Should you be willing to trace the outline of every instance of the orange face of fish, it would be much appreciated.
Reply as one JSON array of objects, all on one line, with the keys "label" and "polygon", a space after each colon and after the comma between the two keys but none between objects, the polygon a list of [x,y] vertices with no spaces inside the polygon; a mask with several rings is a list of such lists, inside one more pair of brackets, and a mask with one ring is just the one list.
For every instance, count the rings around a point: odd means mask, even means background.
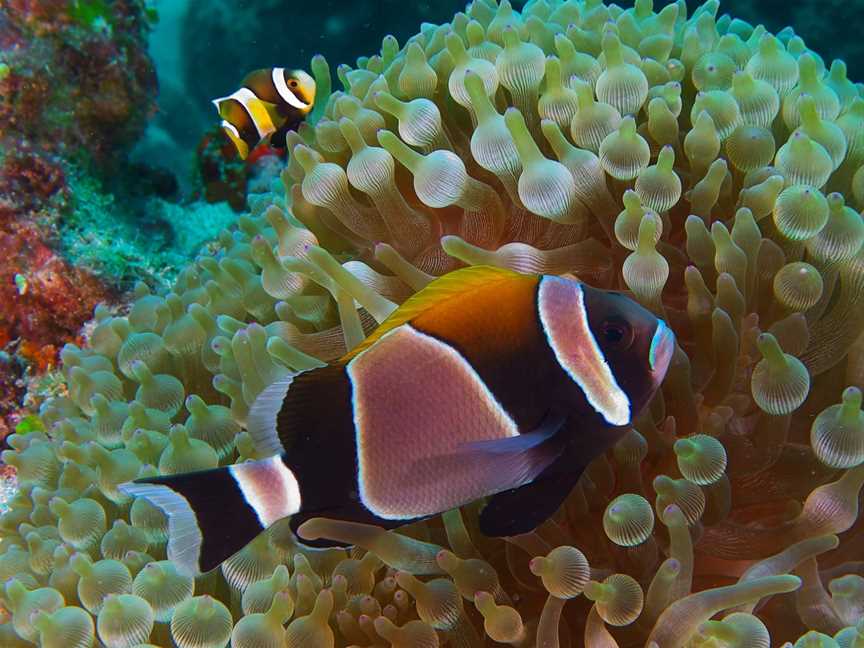
[{"label": "orange face of fish", "polygon": [[308,106],[307,110],[311,110],[314,103],[316,91],[316,84],[312,76],[302,70],[292,70],[286,72],[286,82],[289,89],[300,98],[300,100]]}]

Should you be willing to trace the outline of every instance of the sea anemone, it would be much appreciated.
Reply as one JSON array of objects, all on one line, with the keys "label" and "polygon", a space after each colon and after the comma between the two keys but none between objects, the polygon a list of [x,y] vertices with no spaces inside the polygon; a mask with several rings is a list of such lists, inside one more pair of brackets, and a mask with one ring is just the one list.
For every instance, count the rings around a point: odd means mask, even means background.
[{"label": "sea anemone", "polygon": [[[106,645],[152,644],[261,646],[481,646],[485,637],[515,645],[765,646],[771,644],[855,645],[862,640],[859,498],[864,479],[864,382],[864,251],[864,102],[839,61],[827,67],[789,28],[776,35],[719,13],[713,0],[688,15],[683,0],[655,12],[649,0],[627,10],[595,0],[530,0],[520,14],[506,1],[476,0],[445,25],[426,24],[402,46],[387,35],[380,52],[337,70],[343,89],[332,91],[327,63],[319,56],[310,63],[319,92],[311,120],[287,137],[289,161],[274,191],[251,197],[251,212],[181,273],[172,292],[156,296],[141,288],[127,315],[99,310],[87,345],[63,353],[68,393],[46,401],[39,412],[45,430],[11,436],[3,459],[18,469],[19,486],[0,522],[0,571],[13,624],[0,633],[13,643],[59,637],[58,622],[68,618],[85,644],[95,630]],[[124,480],[261,458],[244,428],[252,401],[272,380],[339,358],[432,278],[467,264],[486,264],[535,273],[571,273],[593,286],[624,291],[666,320],[680,341],[663,387],[614,449],[594,461],[557,514],[531,533],[500,540],[478,533],[479,502],[394,532],[349,522],[312,519],[301,533],[351,544],[353,549],[307,550],[281,522],[212,573],[182,582],[166,562],[167,521],[159,509],[117,490]]]}]

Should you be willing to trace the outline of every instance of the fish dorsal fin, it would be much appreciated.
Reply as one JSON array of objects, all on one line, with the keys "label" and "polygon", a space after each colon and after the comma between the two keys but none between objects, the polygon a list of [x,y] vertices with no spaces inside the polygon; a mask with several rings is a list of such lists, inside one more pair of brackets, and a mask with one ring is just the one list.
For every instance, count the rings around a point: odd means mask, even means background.
[{"label": "fish dorsal fin", "polygon": [[422,313],[452,297],[498,281],[508,280],[523,276],[516,272],[498,267],[477,265],[457,270],[437,278],[404,302],[361,343],[341,358],[339,362],[345,363],[371,346],[386,333],[410,321]]},{"label": "fish dorsal fin", "polygon": [[264,458],[282,454],[286,449],[280,437],[277,422],[278,415],[282,408],[287,394],[297,374],[291,373],[280,378],[269,385],[258,395],[250,408],[247,418],[247,430],[253,441],[256,450],[260,456]]}]

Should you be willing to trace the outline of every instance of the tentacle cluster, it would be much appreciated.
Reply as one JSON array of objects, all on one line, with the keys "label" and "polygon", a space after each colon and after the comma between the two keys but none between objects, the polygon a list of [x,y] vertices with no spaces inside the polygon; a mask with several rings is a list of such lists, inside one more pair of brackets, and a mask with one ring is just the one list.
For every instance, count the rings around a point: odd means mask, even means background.
[{"label": "tentacle cluster", "polygon": [[[288,136],[289,162],[273,191],[252,196],[253,209],[182,272],[172,292],[156,295],[141,286],[123,315],[99,307],[88,343],[62,352],[67,392],[41,405],[42,430],[11,436],[3,460],[17,469],[18,490],[0,521],[0,596],[12,622],[0,625],[0,644],[60,646],[271,646],[481,646],[484,637],[517,646],[674,646],[863,645],[859,502],[864,476],[864,251],[864,101],[839,60],[828,66],[789,28],[776,35],[723,14],[711,0],[689,15],[683,0],[655,12],[649,0],[626,10],[594,0],[530,0],[520,14],[506,1],[476,0],[445,25],[427,24],[403,45],[387,35],[378,53],[337,69],[342,89],[333,91],[326,61],[316,56],[311,65],[320,92],[311,121]],[[116,486],[135,477],[208,468],[257,457],[245,426],[250,404],[270,381],[338,358],[435,276],[467,264],[489,264],[527,272],[573,274],[595,286],[626,291],[666,320],[680,341],[663,388],[614,449],[593,463],[557,515],[532,533],[499,541],[478,534],[476,504],[397,533],[342,522],[310,520],[306,535],[351,542],[353,550],[306,551],[281,522],[209,575],[185,580],[166,559],[167,522],[160,511],[141,500],[131,502]]]}]

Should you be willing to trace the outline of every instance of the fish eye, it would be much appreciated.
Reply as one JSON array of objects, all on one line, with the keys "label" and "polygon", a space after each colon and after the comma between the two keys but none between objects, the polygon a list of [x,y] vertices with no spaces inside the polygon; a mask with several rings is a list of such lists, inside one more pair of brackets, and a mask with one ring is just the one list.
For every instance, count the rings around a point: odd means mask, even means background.
[{"label": "fish eye", "polygon": [[601,334],[603,342],[610,348],[617,350],[626,350],[632,344],[634,337],[632,329],[626,321],[617,317],[613,317],[604,321],[601,327]]},{"label": "fish eye", "polygon": [[289,84],[290,86],[295,88],[298,86],[298,82],[297,81],[292,79]]}]

